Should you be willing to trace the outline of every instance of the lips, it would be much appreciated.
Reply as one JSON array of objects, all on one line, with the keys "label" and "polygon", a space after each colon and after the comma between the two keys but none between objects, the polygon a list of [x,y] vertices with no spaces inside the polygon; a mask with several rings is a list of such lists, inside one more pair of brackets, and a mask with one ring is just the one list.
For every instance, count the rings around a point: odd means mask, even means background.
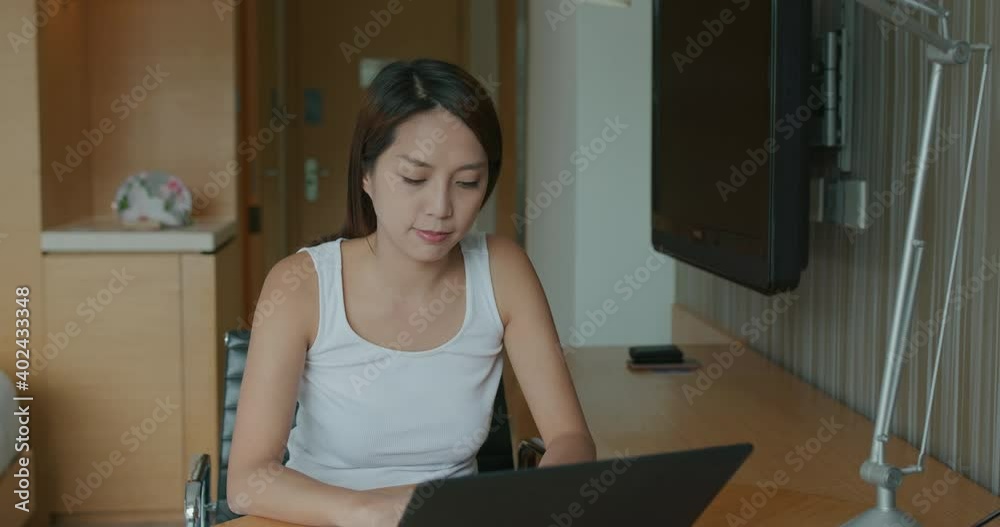
[{"label": "lips", "polygon": [[426,241],[434,243],[440,242],[447,238],[451,233],[446,231],[430,231],[426,230],[416,229],[416,231],[419,237]]}]

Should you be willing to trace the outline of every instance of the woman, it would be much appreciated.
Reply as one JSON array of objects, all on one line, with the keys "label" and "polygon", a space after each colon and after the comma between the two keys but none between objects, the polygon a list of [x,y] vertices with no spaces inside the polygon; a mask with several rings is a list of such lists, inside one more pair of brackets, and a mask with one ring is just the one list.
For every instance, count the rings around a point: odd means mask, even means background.
[{"label": "woman", "polygon": [[[259,297],[272,299],[277,308],[253,326],[235,427],[227,485],[228,502],[233,511],[308,525],[396,525],[418,482],[476,473],[475,455],[486,436],[502,368],[501,347],[505,348],[547,449],[540,466],[593,460],[596,453],[563,357],[546,298],[529,259],[516,242],[469,231],[494,187],[500,172],[502,132],[487,91],[465,71],[451,64],[428,59],[388,65],[371,83],[357,121],[349,160],[347,217],[342,232],[303,249],[276,264],[266,279]],[[280,466],[287,440],[289,460]]]}]

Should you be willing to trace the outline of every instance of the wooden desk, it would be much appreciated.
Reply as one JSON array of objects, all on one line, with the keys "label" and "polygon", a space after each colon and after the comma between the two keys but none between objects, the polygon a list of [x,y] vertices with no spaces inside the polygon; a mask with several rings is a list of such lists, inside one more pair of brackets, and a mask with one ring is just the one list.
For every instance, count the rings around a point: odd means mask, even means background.
[{"label": "wooden desk", "polygon": [[[698,527],[838,525],[873,505],[875,491],[858,477],[859,465],[869,452],[873,423],[749,349],[735,357],[726,346],[684,346],[686,353],[702,362],[705,376],[694,374],[632,373],[625,369],[626,351],[622,348],[586,348],[569,352],[567,358],[600,458],[611,458],[618,452],[636,455],[745,442],[754,443],[754,453],[700,518]],[[928,459],[925,473],[907,477],[898,493],[899,505],[926,526],[967,526],[1000,506],[1000,499],[976,484],[953,473],[935,459]],[[916,459],[916,449],[896,439],[887,447],[888,458],[902,465]],[[279,527],[287,524],[247,516],[226,524],[232,527]],[[758,483],[769,488],[770,496],[758,487]]]}]

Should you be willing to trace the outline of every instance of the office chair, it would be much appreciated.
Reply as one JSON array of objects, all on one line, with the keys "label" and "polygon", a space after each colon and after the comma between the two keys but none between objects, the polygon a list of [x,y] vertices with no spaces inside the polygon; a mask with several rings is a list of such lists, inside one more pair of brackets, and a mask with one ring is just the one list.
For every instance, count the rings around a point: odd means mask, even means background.
[{"label": "office chair", "polygon": [[[185,485],[184,507],[185,527],[208,527],[240,517],[229,509],[226,499],[226,484],[230,449],[240,388],[247,357],[250,334],[249,330],[231,330],[226,333],[224,339],[226,350],[224,388],[218,483],[217,492],[218,502],[212,504],[210,487],[211,473],[211,460],[208,454],[196,454],[192,460],[190,476]],[[493,417],[488,435],[477,455],[477,463],[480,472],[507,470],[514,469],[511,432],[502,382],[500,382],[494,404]],[[532,438],[519,444],[517,469],[536,467],[545,450],[541,438]],[[287,449],[282,464],[288,461]]]}]

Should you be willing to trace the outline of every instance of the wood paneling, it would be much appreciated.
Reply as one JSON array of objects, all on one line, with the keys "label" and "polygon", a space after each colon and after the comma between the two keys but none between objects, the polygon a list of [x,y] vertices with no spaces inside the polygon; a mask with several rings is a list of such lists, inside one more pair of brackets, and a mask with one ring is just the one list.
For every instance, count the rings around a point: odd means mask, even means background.
[{"label": "wood paneling", "polygon": [[[56,513],[71,521],[129,519],[149,521],[180,518],[184,483],[191,459],[197,454],[209,453],[218,467],[224,330],[234,326],[242,306],[241,246],[234,240],[214,254],[114,255],[53,254],[45,256],[47,322],[56,346],[46,352],[47,360],[36,368],[46,381],[46,400],[53,401],[46,454],[56,468],[51,491]],[[121,460],[106,477],[100,471],[117,459]],[[213,495],[218,476],[213,472]]]},{"label": "wood paneling", "polygon": [[[216,11],[219,3],[208,0],[102,0],[98,2],[75,1],[45,16],[40,28],[22,44],[0,50],[0,65],[6,73],[3,158],[6,164],[5,192],[0,195],[0,284],[11,292],[16,285],[32,286],[34,347],[56,353],[36,375],[45,398],[39,397],[33,438],[47,455],[31,461],[52,469],[44,484],[34,482],[35,499],[46,499],[57,514],[66,510],[62,495],[91,492],[65,521],[179,520],[188,452],[217,449],[217,421],[200,410],[217,413],[219,382],[214,378],[221,350],[221,330],[197,318],[202,313],[216,313],[209,320],[236,319],[239,310],[230,304],[242,300],[239,256],[225,251],[222,262],[207,254],[185,275],[179,255],[40,255],[40,229],[87,216],[109,214],[112,195],[123,178],[141,170],[163,170],[180,176],[195,193],[196,215],[237,217],[238,171],[226,166],[237,159],[235,11]],[[0,20],[32,21],[36,4],[30,0],[0,0]],[[109,293],[111,273],[124,267],[137,278],[118,293]],[[122,453],[123,463],[91,490],[101,468],[115,449]],[[79,154],[80,165],[58,178],[51,163]],[[199,309],[183,313],[203,342],[182,333],[182,306],[186,301]],[[136,426],[143,436],[155,424],[156,431],[136,444],[122,437]],[[180,294],[182,276],[200,284],[187,298]],[[182,403],[183,390],[193,387],[206,395]],[[177,405],[161,424],[154,420],[168,403]],[[79,334],[64,336],[68,323],[76,323]],[[9,319],[0,331],[6,340],[13,324]],[[48,523],[45,512],[35,515],[35,522]],[[215,290],[217,278],[226,283],[224,291]],[[86,305],[88,295],[98,301],[97,308]],[[9,359],[0,362],[9,371]]]},{"label": "wood paneling", "polygon": [[215,497],[218,483],[219,451],[221,432],[221,401],[224,386],[221,381],[225,362],[224,332],[237,326],[236,321],[242,310],[242,278],[239,270],[241,250],[238,243],[232,242],[213,255],[197,254],[181,255],[183,327],[182,335],[183,341],[184,424],[183,457],[186,464],[201,452],[210,454],[213,468],[211,492]]},{"label": "wood paneling", "polygon": [[[183,497],[184,466],[180,463],[184,427],[181,328],[180,264],[177,255],[46,255],[44,259],[46,320],[59,352],[50,352],[38,375],[46,380],[45,397],[50,402],[49,439],[46,455],[54,468],[51,493],[57,512],[176,510]],[[106,477],[108,464],[118,461]]]},{"label": "wood paneling", "polygon": [[204,0],[104,0],[86,3],[88,87],[91,102],[90,126],[95,127],[105,118],[115,126],[91,156],[90,168],[93,180],[93,209],[96,214],[107,214],[117,186],[124,177],[142,170],[159,169],[178,175],[193,191],[206,197],[204,201],[195,198],[196,214],[236,218],[237,177],[227,172],[227,163],[236,163],[236,14],[229,12],[217,13],[215,3]]},{"label": "wood paneling", "polygon": [[90,121],[90,96],[85,88],[88,84],[87,33],[85,6],[79,2],[73,2],[60,9],[39,32],[38,81],[39,113],[42,163],[41,170],[43,227],[48,228],[92,215],[93,209],[91,166],[91,155],[94,143],[88,137],[101,138],[93,134],[93,130],[100,127]]},{"label": "wood paneling", "polygon": [[[218,401],[220,396],[221,364],[219,360],[222,336],[217,333],[217,316],[216,307],[219,293],[214,286],[216,276],[216,262],[212,255],[185,254],[180,256],[181,265],[182,301],[182,355],[184,394],[184,430],[182,459],[188,464],[197,454],[208,453],[211,457],[211,493],[216,495],[219,460],[219,440],[221,428],[221,409],[218,404],[205,404],[209,401]],[[236,246],[230,245],[224,250],[232,254]]]},{"label": "wood paneling", "polygon": [[[0,298],[4,307],[0,309],[0,341],[5,351],[0,358],[0,369],[12,376],[15,358],[12,346],[15,339],[15,287],[28,286],[31,291],[30,302],[31,345],[37,349],[44,342],[46,329],[44,321],[44,291],[41,272],[40,237],[42,222],[40,206],[41,185],[40,176],[39,108],[38,89],[39,73],[38,38],[24,29],[32,27],[35,4],[32,0],[0,0],[0,20],[5,21],[5,45],[0,46],[0,70],[5,73],[0,87],[0,157],[3,161],[3,172],[0,178],[4,186],[0,196]],[[31,456],[32,526],[47,525],[46,505],[43,501],[46,469],[50,466],[44,456]],[[44,405],[39,404],[32,407],[31,449],[44,452]],[[38,381],[30,385],[29,395],[41,394]],[[11,34],[23,40],[11,41]]]},{"label": "wood paneling", "polygon": [[[285,194],[286,167],[282,166],[282,148],[286,148],[289,128],[285,127],[264,148],[240,155],[240,162],[246,167],[244,181],[246,207],[255,206],[260,209],[260,232],[250,234],[248,221],[243,222],[246,227],[246,276],[244,295],[248,302],[243,315],[246,320],[250,320],[254,304],[269,269],[282,258],[288,255]],[[278,8],[288,3],[279,3],[274,0],[251,0],[241,5],[245,15],[243,40],[245,44],[240,50],[245,70],[242,76],[245,111],[241,137],[254,137],[271,127],[275,109],[287,108],[281,92],[282,56],[283,49],[279,43],[282,34]]]}]

